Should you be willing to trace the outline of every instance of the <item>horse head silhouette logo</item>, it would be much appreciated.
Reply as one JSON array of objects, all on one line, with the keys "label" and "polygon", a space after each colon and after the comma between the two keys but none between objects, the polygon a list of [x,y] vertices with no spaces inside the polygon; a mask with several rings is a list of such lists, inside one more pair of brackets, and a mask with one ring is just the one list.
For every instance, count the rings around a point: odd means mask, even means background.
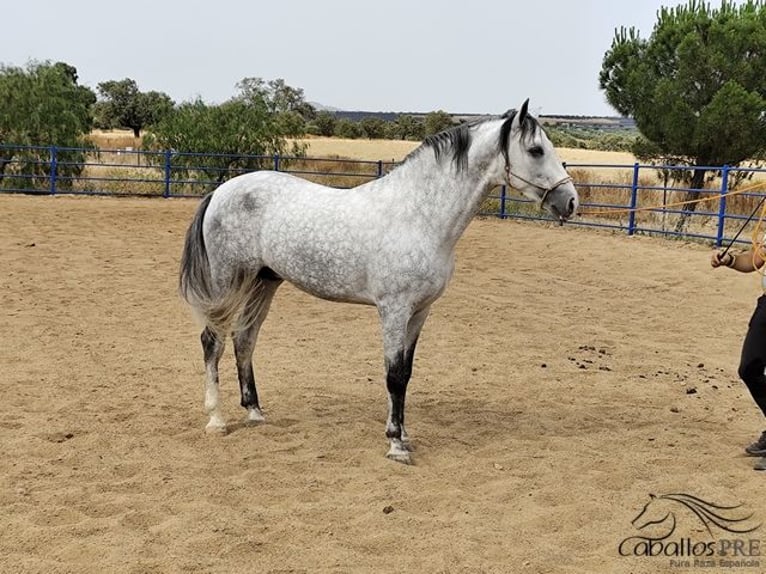
[{"label": "horse head silhouette logo", "polygon": [[753,513],[747,514],[742,508],[741,504],[733,506],[725,506],[712,503],[692,495],[680,493],[671,493],[657,496],[650,493],[650,499],[636,517],[630,523],[639,530],[665,533],[658,536],[650,536],[656,540],[662,540],[668,538],[675,530],[678,519],[676,515],[678,511],[687,511],[697,518],[711,537],[714,537],[713,528],[736,534],[743,534],[752,532],[760,527],[760,523],[754,525]]}]

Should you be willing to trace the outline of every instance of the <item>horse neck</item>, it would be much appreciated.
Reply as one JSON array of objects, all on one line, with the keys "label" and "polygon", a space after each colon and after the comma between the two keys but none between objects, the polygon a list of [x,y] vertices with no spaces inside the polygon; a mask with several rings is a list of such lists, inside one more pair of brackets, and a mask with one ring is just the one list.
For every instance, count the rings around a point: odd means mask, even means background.
[{"label": "horse neck", "polygon": [[449,152],[437,160],[432,149],[421,149],[401,166],[379,182],[385,183],[386,189],[398,207],[396,211],[406,218],[410,217],[422,220],[423,228],[429,230],[437,241],[454,246],[476,213],[482,201],[490,189],[503,182],[503,162],[497,148],[497,129],[489,129],[479,126],[474,131],[466,165],[461,169],[454,163]]}]

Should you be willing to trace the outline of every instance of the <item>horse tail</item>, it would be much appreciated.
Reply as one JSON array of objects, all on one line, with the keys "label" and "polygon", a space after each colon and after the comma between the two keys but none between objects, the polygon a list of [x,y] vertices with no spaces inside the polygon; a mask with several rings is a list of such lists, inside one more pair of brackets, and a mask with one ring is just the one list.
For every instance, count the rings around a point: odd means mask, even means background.
[{"label": "horse tail", "polygon": [[182,298],[193,307],[201,307],[204,302],[212,300],[212,278],[203,231],[203,221],[213,195],[213,193],[208,193],[201,201],[186,234],[181,258],[179,280],[179,292]]},{"label": "horse tail", "polygon": [[[221,335],[225,335],[231,327],[235,319],[247,302],[251,293],[258,288],[257,277],[243,269],[235,269],[226,285],[218,285],[213,276],[208,256],[203,229],[204,218],[213,196],[213,191],[202,199],[187,231],[181,258],[179,278],[179,294],[192,308],[198,320],[206,326]],[[238,329],[247,325],[236,325]]]}]

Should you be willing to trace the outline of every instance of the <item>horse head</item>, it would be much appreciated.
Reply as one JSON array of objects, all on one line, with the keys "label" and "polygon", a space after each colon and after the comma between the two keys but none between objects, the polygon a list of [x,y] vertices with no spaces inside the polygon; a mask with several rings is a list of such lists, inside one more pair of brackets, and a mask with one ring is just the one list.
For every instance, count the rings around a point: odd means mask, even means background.
[{"label": "horse head", "polygon": [[536,201],[562,223],[575,214],[579,203],[578,194],[553,145],[540,124],[528,111],[529,100],[525,100],[519,111],[511,110],[505,114],[506,121],[501,130],[501,151],[505,159],[505,170],[507,183],[529,198]]}]

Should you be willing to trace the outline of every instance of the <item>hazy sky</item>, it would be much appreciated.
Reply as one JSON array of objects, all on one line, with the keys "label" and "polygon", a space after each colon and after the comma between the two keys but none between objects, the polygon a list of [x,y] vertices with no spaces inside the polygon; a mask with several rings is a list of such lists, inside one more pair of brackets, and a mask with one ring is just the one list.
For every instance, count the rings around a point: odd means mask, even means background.
[{"label": "hazy sky", "polygon": [[78,68],[80,82],[95,89],[98,82],[132,77],[143,91],[164,91],[178,102],[200,97],[209,102],[222,102],[235,94],[235,84],[244,77],[283,78],[289,85],[304,89],[306,100],[348,110],[428,112],[440,109],[453,113],[501,113],[529,97],[531,109],[538,114],[614,115],[598,86],[598,73],[617,26],[635,26],[645,38],[651,33],[659,6],[681,3],[671,0],[542,0],[520,2],[512,0],[392,0],[368,2],[361,0],[215,0],[175,2],[156,0],[90,1],[82,0],[24,0],[3,11],[3,25],[0,34],[0,64],[21,66],[32,60],[64,61]]}]

